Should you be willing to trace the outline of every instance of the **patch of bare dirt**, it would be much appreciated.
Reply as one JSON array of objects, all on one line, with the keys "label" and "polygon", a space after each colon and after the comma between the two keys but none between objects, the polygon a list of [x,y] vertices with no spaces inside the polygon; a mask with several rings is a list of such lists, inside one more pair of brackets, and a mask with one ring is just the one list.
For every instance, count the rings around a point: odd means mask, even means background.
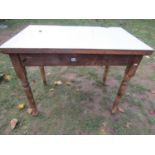
[{"label": "patch of bare dirt", "polygon": [[112,87],[118,87],[120,84],[118,80],[114,79],[109,79],[108,81],[107,79],[106,85]]},{"label": "patch of bare dirt", "polygon": [[[67,80],[65,81],[74,81],[78,80],[77,75],[76,73],[68,73],[61,76],[65,79]],[[64,69],[65,69],[65,68],[64,67]]]},{"label": "patch of bare dirt", "polygon": [[[76,87],[78,87],[80,91],[87,92],[91,92],[89,91],[93,92],[92,96],[88,99],[90,101],[84,101],[81,103],[83,106],[85,110],[84,112],[87,113],[87,112],[91,112],[95,114],[95,115],[109,117],[111,116],[111,112],[106,110],[108,109],[107,108],[103,108],[104,99],[103,98],[103,90],[99,87],[97,87],[96,82],[96,81],[88,79],[85,77],[84,77],[77,78],[77,82],[76,80],[75,83]],[[105,86],[103,85],[103,87],[107,87]],[[109,105],[110,106],[111,106],[110,102]]]}]

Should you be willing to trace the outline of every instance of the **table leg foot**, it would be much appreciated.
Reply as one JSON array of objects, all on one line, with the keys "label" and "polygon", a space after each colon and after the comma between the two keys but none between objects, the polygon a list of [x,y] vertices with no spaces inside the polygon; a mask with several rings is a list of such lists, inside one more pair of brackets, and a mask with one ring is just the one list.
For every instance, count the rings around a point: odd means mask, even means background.
[{"label": "table leg foot", "polygon": [[116,113],[117,112],[125,113],[123,112],[125,112],[124,109],[118,106],[119,107],[113,107],[112,110],[112,114]]},{"label": "table leg foot", "polygon": [[32,114],[32,116],[38,116],[39,113],[37,109],[33,109]]}]

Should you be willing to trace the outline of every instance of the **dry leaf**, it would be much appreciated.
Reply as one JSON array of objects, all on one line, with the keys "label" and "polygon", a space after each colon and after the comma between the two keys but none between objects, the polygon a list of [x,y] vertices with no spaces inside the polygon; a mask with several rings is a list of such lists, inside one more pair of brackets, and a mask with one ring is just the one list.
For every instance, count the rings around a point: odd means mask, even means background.
[{"label": "dry leaf", "polygon": [[54,88],[52,88],[50,89],[48,90],[52,92],[54,91]]},{"label": "dry leaf", "polygon": [[20,103],[18,104],[17,104],[16,108],[17,106],[17,109],[21,110],[25,108],[25,103]]},{"label": "dry leaf", "polygon": [[32,114],[33,110],[32,108],[28,108],[27,113]]},{"label": "dry leaf", "polygon": [[126,124],[126,128],[130,128],[132,125],[132,123],[131,122],[127,122]]},{"label": "dry leaf", "polygon": [[62,81],[58,80],[60,81],[54,81],[54,85],[59,86],[57,85],[62,85]]},{"label": "dry leaf", "polygon": [[5,81],[10,81],[11,80],[11,76],[6,74],[3,76],[3,77]]},{"label": "dry leaf", "polygon": [[103,135],[108,135],[109,133],[105,127],[102,127],[100,130],[100,134]]},{"label": "dry leaf", "polygon": [[47,75],[47,76],[52,74],[49,72],[48,71],[46,75]]},{"label": "dry leaf", "polygon": [[66,85],[71,86],[72,84],[69,80],[68,82],[67,80]]},{"label": "dry leaf", "polygon": [[150,56],[145,56],[146,58],[150,58]]},{"label": "dry leaf", "polygon": [[103,127],[106,127],[107,125],[106,121],[105,123],[104,121],[102,124]]},{"label": "dry leaf", "polygon": [[10,125],[12,130],[17,126],[18,121],[19,120],[15,118],[10,121]]},{"label": "dry leaf", "polygon": [[123,108],[119,107],[118,106],[118,111],[124,113],[125,112]]}]

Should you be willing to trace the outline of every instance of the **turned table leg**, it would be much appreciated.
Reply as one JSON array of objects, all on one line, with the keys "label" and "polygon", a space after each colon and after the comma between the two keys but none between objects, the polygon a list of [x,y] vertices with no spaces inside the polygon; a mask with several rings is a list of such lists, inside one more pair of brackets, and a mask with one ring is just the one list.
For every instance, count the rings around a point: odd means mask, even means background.
[{"label": "turned table leg", "polygon": [[103,78],[103,84],[107,83],[106,82],[109,69],[109,66],[107,64],[105,67]]},{"label": "turned table leg", "polygon": [[124,77],[119,88],[118,92],[113,104],[112,109],[112,113],[114,113],[118,111],[123,112],[125,111],[121,108],[119,106],[120,101],[123,96],[124,95],[127,88],[128,83],[131,78],[135,75],[136,71],[141,60],[141,58],[140,56],[138,60],[137,58],[137,61],[132,63],[128,65],[127,66],[125,72]]},{"label": "turned table leg", "polygon": [[10,57],[16,73],[19,78],[21,81],[24,88],[25,93],[29,102],[29,104],[32,109],[32,115],[34,116],[38,114],[38,112],[34,98],[32,92],[31,88],[29,84],[26,71],[25,67],[22,63],[20,58],[19,55],[15,54],[10,54]]},{"label": "turned table leg", "polygon": [[46,77],[45,72],[44,66],[40,66],[40,69],[41,75],[44,85],[47,85]]}]

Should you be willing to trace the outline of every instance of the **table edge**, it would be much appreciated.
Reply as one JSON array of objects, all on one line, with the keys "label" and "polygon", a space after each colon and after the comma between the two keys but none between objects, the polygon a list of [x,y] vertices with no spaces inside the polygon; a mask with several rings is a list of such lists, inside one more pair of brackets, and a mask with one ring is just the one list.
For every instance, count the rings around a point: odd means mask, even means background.
[{"label": "table edge", "polygon": [[33,54],[44,54],[42,53],[47,54],[98,54],[105,55],[103,54],[110,55],[108,54],[113,55],[150,55],[155,51],[153,50],[128,50],[124,49],[120,50],[110,49],[58,49],[42,48],[32,48],[34,49],[30,48],[0,48],[0,53],[7,54],[26,54],[24,53]]}]

